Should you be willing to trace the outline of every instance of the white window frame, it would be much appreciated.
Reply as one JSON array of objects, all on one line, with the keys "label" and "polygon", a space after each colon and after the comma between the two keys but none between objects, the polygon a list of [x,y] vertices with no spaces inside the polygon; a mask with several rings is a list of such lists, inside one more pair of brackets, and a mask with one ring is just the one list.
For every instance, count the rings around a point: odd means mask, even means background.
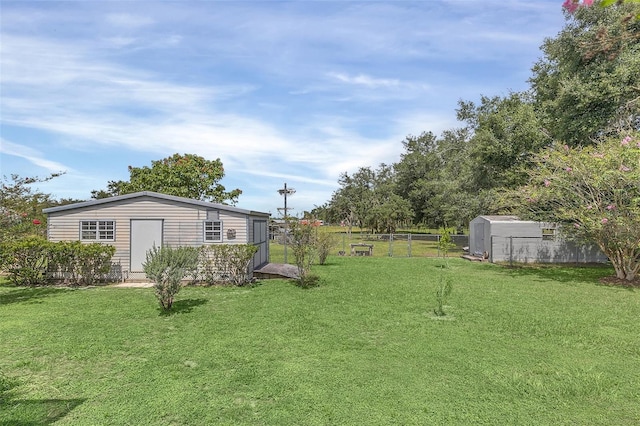
[{"label": "white window frame", "polygon": [[221,243],[223,240],[223,222],[220,220],[204,220],[203,223],[203,239],[205,243]]},{"label": "white window frame", "polygon": [[95,220],[80,220],[79,225],[79,233],[80,241],[89,241],[93,242],[108,241],[115,241],[116,235],[116,221],[108,219],[97,219]]},{"label": "white window frame", "polygon": [[545,241],[555,241],[557,229],[555,228],[543,228],[542,231],[542,240]]}]

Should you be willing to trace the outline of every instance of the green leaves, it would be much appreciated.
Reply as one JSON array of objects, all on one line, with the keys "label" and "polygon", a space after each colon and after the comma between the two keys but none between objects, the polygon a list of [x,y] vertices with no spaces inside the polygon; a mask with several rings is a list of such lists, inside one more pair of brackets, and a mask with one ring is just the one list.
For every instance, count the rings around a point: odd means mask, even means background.
[{"label": "green leaves", "polygon": [[194,276],[198,267],[199,249],[191,247],[181,247],[173,248],[168,246],[154,247],[146,253],[146,260],[143,264],[143,269],[147,277],[154,282],[155,293],[162,309],[166,311],[170,310],[173,304],[175,295],[180,291],[182,285],[181,281],[190,275]]},{"label": "green leaves", "polygon": [[619,278],[632,280],[640,269],[640,163],[640,132],[622,137],[611,138],[599,144],[582,148],[571,148],[559,143],[537,155],[535,166],[529,170],[529,185],[513,194],[521,196],[522,215],[533,219],[564,224],[563,232],[571,237],[596,243],[613,264]]},{"label": "green leaves", "polygon": [[152,161],[151,167],[129,167],[130,181],[109,181],[107,190],[92,191],[93,198],[103,198],[107,196],[120,195],[142,191],[150,191],[188,198],[219,203],[229,202],[234,204],[242,191],[238,189],[227,191],[219,182],[224,176],[224,169],[220,159],[211,160],[192,154],[176,154],[160,160]]},{"label": "green leaves", "polygon": [[617,0],[601,0],[599,4],[600,7],[607,7],[617,3],[619,1]]},{"label": "green leaves", "polygon": [[248,267],[254,255],[258,250],[258,247],[252,244],[216,244],[202,246],[200,257],[201,261],[201,274],[207,284],[212,284],[220,282],[230,283],[240,286],[248,282]]},{"label": "green leaves", "polygon": [[78,241],[70,242],[65,241],[53,243],[37,236],[30,236],[19,240],[7,241],[0,243],[0,267],[9,273],[9,280],[16,285],[27,285],[32,286],[48,284],[54,282],[62,282],[69,285],[91,285],[98,281],[106,281],[111,268],[111,259],[115,252],[115,247],[98,243],[84,244]]},{"label": "green leaves", "polygon": [[604,9],[599,7],[582,7],[572,15],[564,29],[554,38],[547,39],[542,47],[544,57],[533,67],[533,75],[530,81],[535,97],[536,108],[546,130],[554,140],[561,140],[572,146],[593,144],[602,138],[634,129],[640,116],[640,104],[637,100],[639,94],[637,83],[640,79],[640,68],[637,63],[640,52],[640,29],[632,17],[640,13],[640,4],[635,1]]}]

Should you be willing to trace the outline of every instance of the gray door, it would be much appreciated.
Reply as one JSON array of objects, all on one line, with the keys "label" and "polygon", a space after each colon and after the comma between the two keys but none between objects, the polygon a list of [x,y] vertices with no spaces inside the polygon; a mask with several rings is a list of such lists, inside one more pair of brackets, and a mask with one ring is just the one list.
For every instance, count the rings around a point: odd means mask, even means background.
[{"label": "gray door", "polygon": [[144,219],[131,220],[131,235],[130,272],[143,272],[142,264],[146,261],[146,253],[154,246],[161,247],[163,239],[163,219],[154,219],[150,220]]},{"label": "gray door", "polygon": [[253,242],[258,248],[258,250],[254,256],[253,261],[253,267],[256,268],[268,262],[268,240],[267,221],[261,220],[257,220],[253,222]]},{"label": "gray door", "polygon": [[474,246],[471,254],[480,254],[484,253],[485,249],[484,242],[484,222],[479,222],[474,225]]}]

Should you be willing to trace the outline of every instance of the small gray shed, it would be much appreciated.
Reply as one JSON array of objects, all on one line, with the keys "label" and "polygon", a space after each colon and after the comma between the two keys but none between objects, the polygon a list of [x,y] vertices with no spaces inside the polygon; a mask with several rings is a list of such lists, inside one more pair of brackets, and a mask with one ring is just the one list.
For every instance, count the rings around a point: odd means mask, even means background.
[{"label": "small gray shed", "polygon": [[604,262],[608,259],[596,245],[578,244],[563,238],[557,225],[552,223],[520,220],[517,216],[488,215],[477,217],[470,222],[469,231],[469,250],[471,254],[486,257],[490,262],[553,263],[581,263]]},{"label": "small gray shed", "polygon": [[47,234],[50,241],[67,241],[98,242],[116,246],[114,262],[119,264],[123,272],[123,278],[145,278],[141,265],[146,259],[146,252],[155,245],[182,246],[200,246],[204,244],[254,244],[259,248],[250,266],[251,271],[269,262],[268,229],[269,214],[218,204],[146,191],[50,208],[44,210],[48,217]]}]

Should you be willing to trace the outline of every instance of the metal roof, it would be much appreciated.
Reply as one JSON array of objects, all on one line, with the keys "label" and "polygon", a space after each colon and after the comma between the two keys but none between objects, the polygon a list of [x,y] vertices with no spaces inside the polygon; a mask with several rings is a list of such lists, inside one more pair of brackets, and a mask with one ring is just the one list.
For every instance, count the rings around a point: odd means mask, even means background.
[{"label": "metal roof", "polygon": [[481,215],[480,217],[490,221],[498,221],[509,222],[520,221],[520,218],[516,216],[510,215]]},{"label": "metal roof", "polygon": [[510,215],[481,215],[477,216],[492,223],[514,223],[529,224],[548,223],[546,222],[537,221],[529,220],[521,220],[518,216]]},{"label": "metal roof", "polygon": [[147,191],[133,193],[101,199],[92,200],[66,205],[43,209],[43,213],[47,214],[52,213],[88,207],[98,206],[120,201],[129,200],[146,197],[203,207],[210,209],[214,209],[249,215],[253,215],[270,216],[270,213],[261,212],[248,210],[222,204],[212,203],[204,201]]}]

